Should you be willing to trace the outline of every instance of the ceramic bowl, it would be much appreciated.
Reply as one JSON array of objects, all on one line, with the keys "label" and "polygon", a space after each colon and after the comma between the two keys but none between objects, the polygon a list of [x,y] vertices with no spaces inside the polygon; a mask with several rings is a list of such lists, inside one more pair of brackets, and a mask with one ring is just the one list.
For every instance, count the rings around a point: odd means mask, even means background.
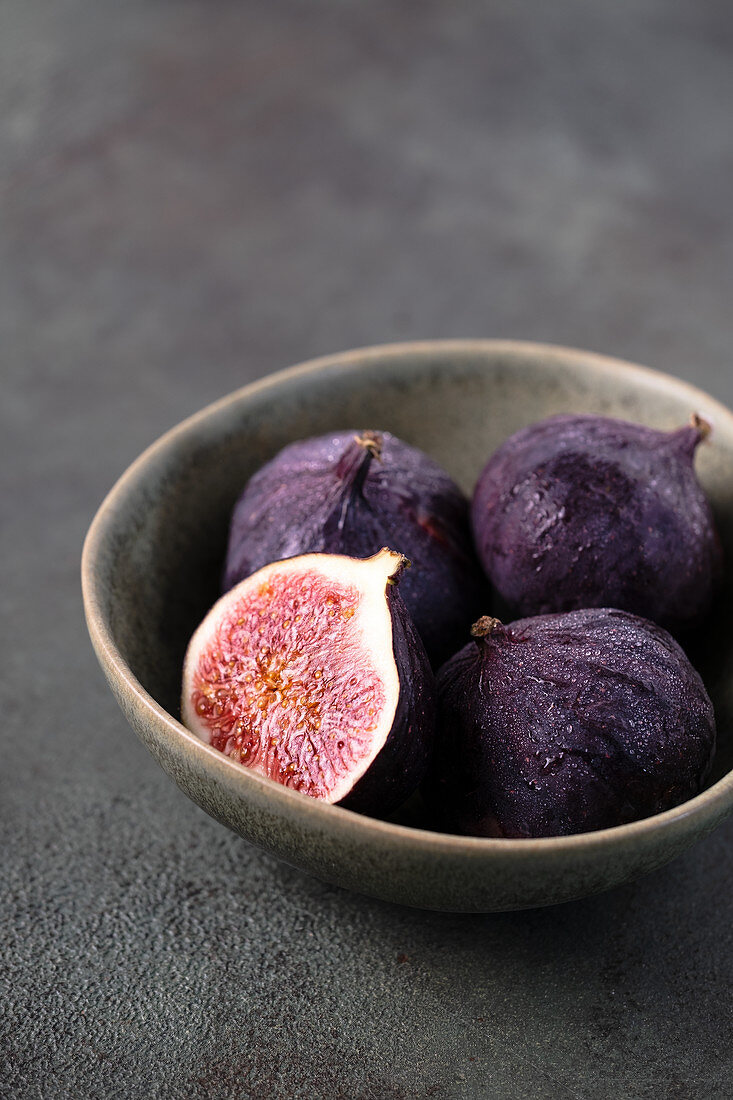
[{"label": "ceramic bowl", "polygon": [[487,912],[552,904],[598,892],[662,865],[712,830],[733,808],[733,741],[730,732],[733,703],[733,635],[729,629],[733,568],[712,622],[690,655],[704,677],[717,711],[719,745],[713,775],[702,794],[672,810],[628,825],[576,836],[527,840],[483,839],[440,834],[420,827],[420,818],[380,821],[311,799],[248,771],[197,739],[178,721],[182,659],[190,635],[216,597],[231,507],[248,477],[289,441],[345,427],[374,427],[389,431],[422,448],[444,465],[468,493],[488,455],[512,432],[533,421],[558,412],[590,412],[621,417],[668,429],[685,423],[694,409],[715,425],[712,439],[698,451],[697,470],[715,509],[728,561],[733,563],[733,413],[702,392],[672,377],[590,353],[518,342],[450,341],[376,347],[330,356],[272,375],[213,404],[163,436],[130,467],[104,501],[87,535],[82,564],[84,602],[91,639],[110,686],[134,730],[180,789],[215,819],[281,859],[340,886],[412,906],[452,911]]}]

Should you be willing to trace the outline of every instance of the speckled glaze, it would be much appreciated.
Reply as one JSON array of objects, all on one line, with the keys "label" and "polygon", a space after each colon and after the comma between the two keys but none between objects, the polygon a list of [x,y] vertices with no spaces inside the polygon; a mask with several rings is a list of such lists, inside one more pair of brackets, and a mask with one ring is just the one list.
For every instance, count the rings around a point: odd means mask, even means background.
[{"label": "speckled glaze", "polygon": [[733,561],[733,413],[702,392],[674,378],[594,354],[555,347],[503,341],[450,341],[375,347],[327,357],[266,378],[214,404],[166,434],[129,468],[103,503],[86,538],[82,566],[84,604],[92,642],[111,687],[132,727],[176,784],[210,815],[276,856],[341,886],[412,906],[452,911],[487,912],[554,904],[603,890],[664,864],[714,828],[733,808],[733,645],[729,628],[733,579],[730,574],[710,622],[686,648],[713,698],[718,726],[718,752],[705,791],[670,811],[626,825],[574,836],[521,840],[447,836],[420,828],[420,805],[408,807],[399,821],[380,821],[310,799],[250,772],[198,740],[180,724],[178,706],[183,655],[191,633],[217,595],[231,509],[245,479],[287,443],[350,423],[375,423],[433,455],[468,493],[489,456],[511,432],[556,412],[585,412],[620,417],[668,430],[686,421],[693,410],[714,424],[712,438],[699,448],[695,466],[714,509],[726,557]]}]

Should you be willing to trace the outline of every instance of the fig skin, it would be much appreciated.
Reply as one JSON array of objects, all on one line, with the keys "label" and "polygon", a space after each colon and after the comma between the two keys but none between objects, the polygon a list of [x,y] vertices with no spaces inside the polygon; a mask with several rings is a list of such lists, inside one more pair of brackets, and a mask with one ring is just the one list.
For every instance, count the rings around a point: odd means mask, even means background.
[{"label": "fig skin", "polygon": [[[241,764],[305,794],[380,817],[399,807],[418,787],[425,774],[435,735],[435,687],[433,673],[422,643],[399,594],[398,583],[408,562],[398,553],[385,548],[367,560],[334,555],[305,555],[265,567],[220,598],[207,614],[190,641],[184,661],[181,711],[183,724],[197,736]],[[370,706],[379,708],[372,723]]]},{"label": "fig skin", "polygon": [[468,500],[447,473],[427,455],[387,432],[340,431],[290,444],[251,478],[234,507],[223,578],[224,591],[268,563],[306,553],[323,552],[366,558],[388,544],[410,559],[412,567],[400,582],[400,592],[435,668],[461,646],[475,614],[475,607],[485,605],[489,588],[472,544]]},{"label": "fig skin", "polygon": [[[365,773],[339,804],[354,811],[373,816],[384,816],[396,810],[418,789],[426,774],[434,747],[437,703],[435,678],[425,648],[402,598],[397,584],[393,582],[386,591],[392,626],[392,650],[399,678],[400,690],[391,730],[382,748]],[[406,574],[402,571],[399,581],[400,586]]]},{"label": "fig skin", "polygon": [[567,835],[616,826],[672,808],[699,793],[710,767],[715,745],[714,711],[701,679],[675,640],[660,626],[621,610],[602,608],[527,618],[505,626],[486,616],[473,627],[476,637],[438,672],[438,730],[434,763],[423,790],[426,801],[442,828],[471,835],[516,838]]},{"label": "fig skin", "polygon": [[594,416],[560,415],[535,423],[511,436],[491,457],[479,477],[472,500],[472,521],[478,556],[511,617],[592,607],[614,606],[646,617],[677,633],[699,625],[708,612],[722,573],[722,553],[709,503],[694,473],[694,453],[711,428],[696,415],[689,426],[668,433],[620,420]]}]

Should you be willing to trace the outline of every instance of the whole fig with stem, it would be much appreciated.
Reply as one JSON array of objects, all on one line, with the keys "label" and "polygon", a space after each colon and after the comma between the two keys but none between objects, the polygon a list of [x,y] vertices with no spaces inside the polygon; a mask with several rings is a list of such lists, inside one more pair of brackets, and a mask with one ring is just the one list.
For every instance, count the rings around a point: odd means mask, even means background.
[{"label": "whole fig with stem", "polygon": [[478,556],[510,615],[523,616],[588,607],[613,606],[650,618],[677,633],[699,624],[708,612],[722,569],[721,549],[709,502],[696,477],[693,463],[696,449],[710,431],[710,425],[696,415],[688,426],[667,433],[617,419],[584,415],[558,415],[531,425],[509,437],[488,461],[477,482],[472,503],[472,520]]},{"label": "whole fig with stem", "polygon": [[325,552],[365,558],[388,544],[409,558],[413,566],[401,581],[400,592],[435,667],[457,649],[470,626],[475,608],[485,601],[488,586],[476,556],[470,528],[468,500],[447,473],[427,455],[387,432],[363,431],[338,431],[288,445],[249,480],[233,511],[223,581],[224,591],[268,563],[306,553]]},{"label": "whole fig with stem", "polygon": [[385,549],[366,560],[324,554],[305,555],[268,565],[229,590],[211,609],[189,642],[183,672],[182,722],[200,738],[244,766],[306,795],[368,813],[385,814],[398,807],[418,787],[426,768],[434,733],[434,680],[424,648],[398,592],[398,583],[408,563],[401,554]]},{"label": "whole fig with stem", "polygon": [[714,710],[699,676],[676,641],[663,628],[627,612],[603,608],[533,617],[502,625],[496,618],[484,617],[473,626],[474,639],[437,673],[439,722],[434,763],[423,790],[435,818],[444,829],[479,836],[522,838],[574,834],[624,824],[671,808],[698,794],[708,773],[715,746]]}]

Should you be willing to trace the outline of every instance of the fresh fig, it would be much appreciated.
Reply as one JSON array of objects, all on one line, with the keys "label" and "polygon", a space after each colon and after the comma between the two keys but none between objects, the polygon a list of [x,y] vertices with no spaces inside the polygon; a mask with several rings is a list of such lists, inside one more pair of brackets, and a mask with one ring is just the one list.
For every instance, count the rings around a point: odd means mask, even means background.
[{"label": "fresh fig", "polygon": [[477,551],[489,577],[511,615],[529,615],[588,607],[614,606],[649,618],[677,632],[699,624],[709,609],[722,567],[721,548],[708,501],[696,477],[693,465],[695,450],[711,427],[696,415],[689,426],[668,433],[616,419],[583,415],[560,415],[535,423],[511,436],[492,456],[478,479],[472,503],[472,519]]},{"label": "fresh fig", "polygon": [[615,609],[589,609],[524,619],[505,626],[486,616],[473,626],[474,640],[447,662],[438,675],[439,723],[434,765],[423,791],[442,827],[471,835],[520,838],[574,834],[626,823],[673,807],[698,793],[710,766],[715,742],[714,710],[700,678],[675,640],[664,629],[639,617]]},{"label": "fresh fig", "polygon": [[268,563],[306,553],[325,552],[364,558],[388,544],[411,559],[413,567],[399,585],[401,593],[435,668],[459,647],[479,606],[485,602],[487,585],[473,547],[467,499],[446,472],[424,453],[386,432],[342,431],[290,444],[253,476],[247,484],[233,511],[223,582],[224,591]]},{"label": "fresh fig", "polygon": [[183,668],[182,722],[197,736],[248,768],[310,796],[365,812],[385,814],[400,805],[418,786],[426,767],[434,732],[434,681],[427,657],[396,586],[407,563],[401,554],[385,549],[365,561],[334,555],[305,555],[266,566],[231,589],[212,608],[191,638]]}]

